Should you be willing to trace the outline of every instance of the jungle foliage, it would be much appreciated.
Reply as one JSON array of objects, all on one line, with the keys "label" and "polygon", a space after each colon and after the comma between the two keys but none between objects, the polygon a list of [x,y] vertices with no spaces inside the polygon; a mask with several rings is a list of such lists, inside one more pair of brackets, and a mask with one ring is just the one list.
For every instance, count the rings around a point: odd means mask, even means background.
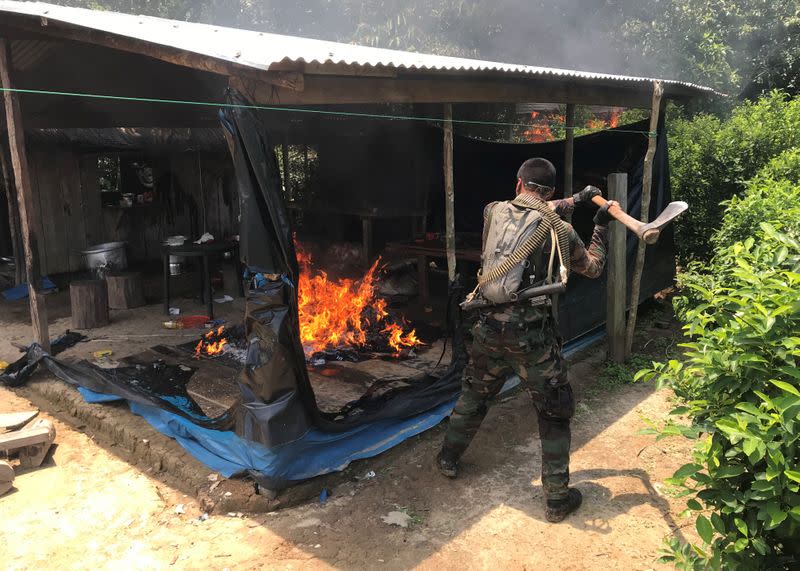
[{"label": "jungle foliage", "polygon": [[708,264],[693,263],[681,279],[685,295],[675,300],[676,311],[685,325],[684,357],[639,372],[637,378],[654,379],[671,387],[683,402],[672,414],[690,418],[691,424],[671,423],[659,431],[660,437],[677,434],[697,440],[693,462],[681,467],[668,482],[682,488],[688,497],[688,511],[696,514],[695,527],[701,539],[700,545],[682,544],[675,538],[664,560],[684,569],[791,569],[800,563],[800,344],[800,185],[800,156],[794,148],[775,158],[748,184],[742,197],[728,202],[722,225],[713,237],[714,255]]},{"label": "jungle foliage", "polygon": [[[676,243],[679,259],[683,264],[693,259],[709,260],[713,254],[715,247],[724,246],[750,235],[739,231],[732,214],[727,216],[721,232],[711,241],[708,235],[721,226],[727,203],[744,192],[747,182],[774,159],[783,153],[800,146],[800,98],[791,98],[783,92],[773,91],[754,102],[746,101],[734,109],[727,120],[710,114],[700,114],[690,119],[675,118],[668,122],[671,184],[674,198],[688,202],[692,207],[676,224]],[[771,208],[778,202],[761,202],[754,196],[748,203],[752,213],[746,220],[756,221],[763,208]],[[747,216],[740,208],[731,211]]]}]

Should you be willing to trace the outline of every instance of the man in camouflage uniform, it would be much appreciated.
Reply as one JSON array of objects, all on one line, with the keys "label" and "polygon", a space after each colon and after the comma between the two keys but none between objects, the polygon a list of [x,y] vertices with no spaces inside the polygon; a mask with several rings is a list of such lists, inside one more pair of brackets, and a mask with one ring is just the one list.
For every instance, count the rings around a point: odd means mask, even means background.
[{"label": "man in camouflage uniform", "polygon": [[[552,522],[559,522],[580,506],[582,499],[579,490],[569,487],[570,420],[574,413],[574,396],[567,377],[567,365],[562,356],[562,342],[550,299],[547,303],[535,305],[528,301],[495,306],[482,310],[472,330],[474,340],[469,351],[470,359],[464,374],[462,393],[451,416],[442,449],[437,458],[437,466],[447,477],[456,477],[460,458],[473,438],[486,414],[488,401],[498,393],[509,376],[517,374],[532,398],[538,414],[539,433],[542,447],[542,481],[546,494],[546,518]],[[600,277],[604,268],[607,245],[607,226],[611,218],[606,207],[597,211],[594,230],[589,246],[585,247],[572,226],[568,227],[572,271],[593,278]],[[543,159],[529,159],[519,168],[516,194],[529,193],[543,201],[550,199],[554,191],[556,173],[552,163]],[[569,199],[551,202],[550,206],[563,218],[577,204],[590,204],[593,196],[601,194],[595,187],[588,187]],[[488,216],[490,204],[483,214],[485,224]],[[531,260],[533,266],[539,267],[541,260]]]}]

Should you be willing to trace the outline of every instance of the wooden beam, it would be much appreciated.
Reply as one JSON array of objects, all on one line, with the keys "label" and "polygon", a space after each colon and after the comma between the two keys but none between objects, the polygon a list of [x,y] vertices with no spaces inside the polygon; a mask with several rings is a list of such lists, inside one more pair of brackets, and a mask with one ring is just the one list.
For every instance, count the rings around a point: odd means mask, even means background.
[{"label": "wooden beam", "polygon": [[[564,179],[563,198],[570,198],[574,192],[573,183],[574,154],[574,141],[575,135],[574,131],[575,121],[575,104],[570,103],[566,105],[565,125],[566,129],[564,164]],[[567,220],[571,223],[571,212]]]},{"label": "wooden beam", "polygon": [[522,101],[534,101],[581,104],[610,105],[635,108],[646,108],[649,104],[649,96],[634,91],[613,86],[594,86],[567,81],[494,78],[488,79],[480,78],[402,74],[395,78],[321,76],[306,74],[303,92],[295,92],[239,75],[231,77],[230,85],[245,95],[256,104],[275,105],[392,103],[516,103]]},{"label": "wooden beam", "polygon": [[[627,271],[626,264],[626,249],[627,229],[620,223],[611,223],[609,227],[609,246],[606,266],[607,282],[607,296],[606,328],[608,341],[608,358],[615,362],[622,362],[626,359],[625,342],[625,327]],[[613,173],[608,176],[607,186],[608,192],[608,199],[617,201],[623,210],[627,210],[628,178],[626,173]]]},{"label": "wooden beam", "polygon": [[[656,133],[658,128],[663,90],[663,84],[659,81],[654,81],[653,86],[652,104],[650,122],[650,136],[644,161],[640,220],[645,223],[649,221],[649,214],[652,182],[653,162],[658,140]],[[642,274],[645,260],[646,244],[642,239],[638,244],[631,286],[631,306],[628,318],[626,336],[626,357],[631,355],[637,318]]]},{"label": "wooden beam", "polygon": [[74,27],[69,24],[48,20],[41,20],[37,18],[38,22],[31,19],[17,19],[7,25],[18,31],[42,34],[55,40],[69,40],[142,55],[177,65],[225,76],[236,75],[253,78],[292,91],[302,88],[302,74],[296,72],[272,71],[259,69],[240,63],[216,58],[135,38],[111,34],[101,30]]},{"label": "wooden beam", "polygon": [[[29,289],[30,310],[35,340],[45,351],[50,352],[50,347],[46,304],[42,291],[42,283],[39,262],[39,239],[42,235],[37,203],[32,194],[25,142],[25,137],[18,95],[7,90],[4,94],[9,143],[13,169],[15,176]],[[8,45],[6,39],[0,39],[0,85],[11,89],[12,83],[8,54]]]},{"label": "wooden beam", "polygon": [[455,280],[456,272],[455,220],[454,203],[453,139],[452,105],[448,102],[444,107],[443,146],[443,158],[446,216],[446,246],[448,274],[450,284]]}]

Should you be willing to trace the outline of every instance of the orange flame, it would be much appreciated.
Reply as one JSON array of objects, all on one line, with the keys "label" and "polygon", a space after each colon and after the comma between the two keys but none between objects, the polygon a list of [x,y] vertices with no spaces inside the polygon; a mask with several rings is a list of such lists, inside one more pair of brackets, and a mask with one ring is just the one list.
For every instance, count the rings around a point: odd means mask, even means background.
[{"label": "orange flame", "polygon": [[394,323],[390,323],[380,332],[389,334],[388,344],[394,349],[396,353],[400,353],[403,348],[412,348],[420,344],[419,340],[416,336],[416,330],[412,329],[409,333],[404,335],[402,328]]},{"label": "orange flame", "polygon": [[616,108],[611,110],[606,117],[596,117],[589,119],[586,123],[586,127],[593,130],[598,130],[608,128],[615,128],[619,126],[620,120],[622,113],[622,109]]},{"label": "orange flame", "polygon": [[531,116],[532,126],[524,131],[523,134],[530,143],[541,143],[553,141],[556,138],[551,127],[552,123],[562,124],[566,121],[564,115],[549,113],[544,114],[540,122],[536,123],[537,118],[542,114],[536,111],[531,111]]},{"label": "orange flame", "polygon": [[[326,272],[312,269],[312,256],[297,243],[297,257],[300,268],[298,291],[298,307],[301,342],[307,355],[320,351],[344,346],[361,347],[367,343],[367,328],[376,323],[381,323],[388,317],[386,300],[376,296],[376,274],[379,268],[380,258],[374,262],[365,275],[359,280],[342,279],[338,280],[329,279]],[[419,344],[414,331],[404,336],[401,328],[398,347],[412,347]],[[393,332],[384,330],[388,335],[391,344]],[[393,326],[387,323],[387,329]]]},{"label": "orange flame", "polygon": [[215,330],[213,329],[204,335],[199,341],[195,348],[194,358],[199,358],[204,355],[212,356],[217,355],[223,352],[223,348],[228,342],[228,340],[222,336],[226,327],[221,326]]}]

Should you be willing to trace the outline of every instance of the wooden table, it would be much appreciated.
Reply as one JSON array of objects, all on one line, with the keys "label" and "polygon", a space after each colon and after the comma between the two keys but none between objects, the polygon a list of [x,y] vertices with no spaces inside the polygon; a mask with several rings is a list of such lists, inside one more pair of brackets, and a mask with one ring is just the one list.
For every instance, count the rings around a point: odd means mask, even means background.
[{"label": "wooden table", "polygon": [[209,256],[213,254],[221,254],[228,251],[232,251],[236,272],[240,295],[244,296],[242,272],[239,261],[239,243],[235,241],[216,241],[197,245],[193,242],[186,242],[180,246],[162,245],[164,314],[169,314],[170,296],[170,266],[169,261],[171,255],[186,257],[202,257],[201,284],[200,292],[201,302],[205,301],[207,305],[208,318],[213,319],[213,303],[211,289],[211,278],[209,270]]},{"label": "wooden table", "polygon": [[[391,242],[386,245],[386,253],[417,258],[418,274],[420,297],[427,300],[430,296],[428,274],[428,258],[446,258],[447,253],[444,238],[429,240],[419,240],[404,242]],[[481,263],[480,235],[462,234],[457,236],[456,245],[456,259]],[[471,238],[477,238],[477,242],[473,246]]]}]

